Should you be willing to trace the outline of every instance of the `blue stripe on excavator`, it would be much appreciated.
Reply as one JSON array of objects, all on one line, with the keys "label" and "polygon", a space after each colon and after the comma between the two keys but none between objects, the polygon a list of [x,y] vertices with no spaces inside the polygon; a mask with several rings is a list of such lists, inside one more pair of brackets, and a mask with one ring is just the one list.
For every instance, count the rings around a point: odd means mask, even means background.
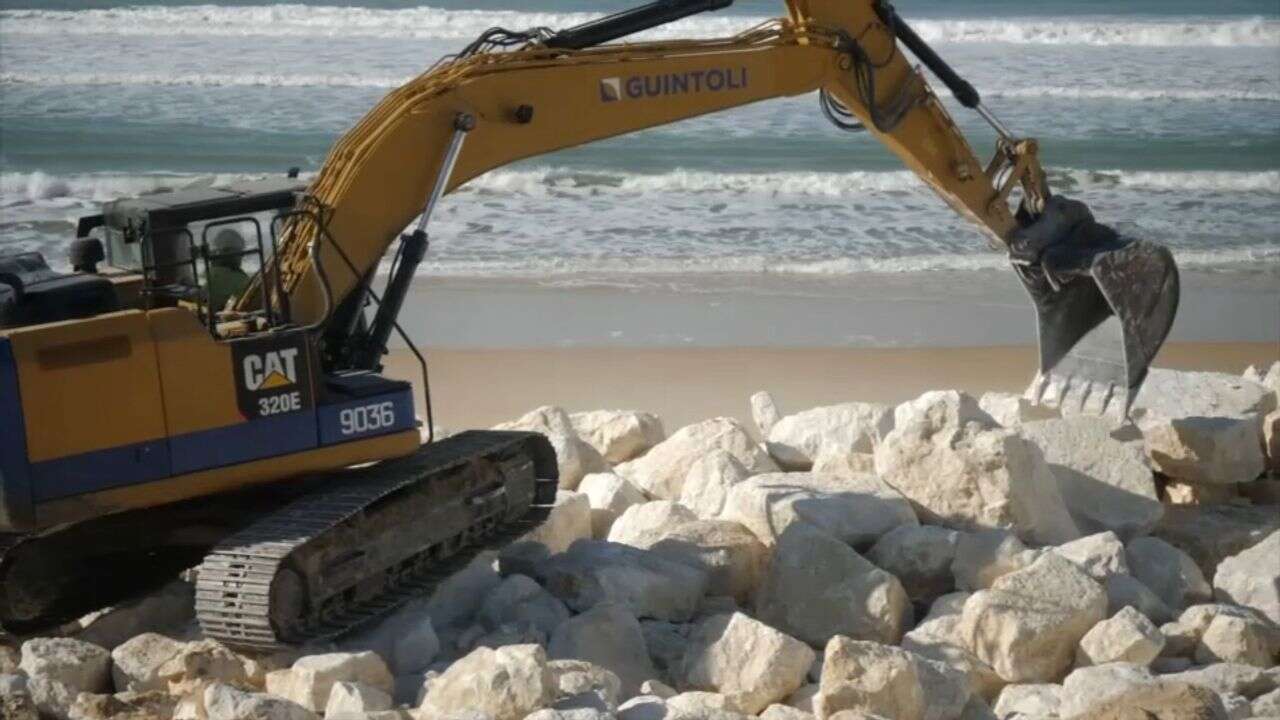
[{"label": "blue stripe on excavator", "polygon": [[34,524],[33,504],[26,446],[26,436],[16,364],[9,340],[0,337],[0,526],[15,530],[27,528]]},{"label": "blue stripe on excavator", "polygon": [[[11,478],[6,448],[13,443],[9,432],[0,436],[0,470],[5,502],[9,502],[10,485],[25,493],[27,505],[95,492],[277,456],[399,432],[415,426],[411,391],[406,390],[301,412],[291,413],[165,439],[85,453],[26,466],[25,437],[19,432],[21,460]],[[386,426],[345,435],[340,432],[341,411],[382,405],[390,404],[395,420]],[[6,407],[16,393],[8,393],[3,382],[5,345],[0,345],[0,419],[7,428]],[[21,430],[20,406],[17,419]]]}]

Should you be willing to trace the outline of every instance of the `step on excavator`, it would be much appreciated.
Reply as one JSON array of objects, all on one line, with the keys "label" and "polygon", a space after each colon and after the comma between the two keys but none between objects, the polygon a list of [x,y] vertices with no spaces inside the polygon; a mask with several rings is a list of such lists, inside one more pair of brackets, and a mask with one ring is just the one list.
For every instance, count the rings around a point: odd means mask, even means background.
[{"label": "step on excavator", "polygon": [[[871,133],[1007,256],[1036,308],[1041,362],[1028,394],[1063,410],[1124,417],[1171,325],[1178,302],[1178,274],[1169,250],[1098,224],[1083,204],[1050,193],[1035,141],[1005,127],[969,85],[883,0],[786,0],[785,15],[726,38],[627,42],[624,37],[698,13],[723,9],[733,0],[661,0],[572,28],[492,29],[391,93],[337,142],[310,184],[289,176],[220,188],[188,189],[114,201],[80,221],[69,251],[73,273],[56,272],[35,252],[0,257],[0,629],[17,636],[39,632],[146,590],[198,564],[195,615],[206,634],[236,647],[269,649],[335,636],[424,591],[479,552],[519,537],[546,519],[556,491],[557,461],[547,438],[534,433],[475,431],[435,440],[423,361],[424,419],[419,421],[411,384],[384,377],[382,363],[401,308],[428,245],[427,224],[440,197],[487,171],[520,159],[772,98],[816,93],[820,109],[840,130]],[[909,53],[996,132],[993,157],[982,163]],[[391,254],[385,282],[378,266]]]}]

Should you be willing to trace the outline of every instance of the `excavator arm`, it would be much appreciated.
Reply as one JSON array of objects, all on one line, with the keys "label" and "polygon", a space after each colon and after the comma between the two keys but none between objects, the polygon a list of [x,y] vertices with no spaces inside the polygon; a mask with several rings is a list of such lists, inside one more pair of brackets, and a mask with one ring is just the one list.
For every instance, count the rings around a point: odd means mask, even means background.
[{"label": "excavator arm", "polygon": [[[308,191],[304,212],[293,217],[284,230],[277,259],[281,296],[270,300],[289,307],[296,322],[325,326],[337,305],[359,291],[405,227],[418,217],[416,261],[426,247],[425,225],[436,199],[484,173],[521,159],[764,100],[819,91],[823,110],[841,128],[870,131],[955,210],[984,230],[993,246],[1007,251],[1038,309],[1042,366],[1032,389],[1034,398],[1072,409],[1124,413],[1169,329],[1177,302],[1177,273],[1167,249],[1122,237],[1094,221],[1082,204],[1051,196],[1034,140],[1013,136],[982,104],[977,92],[932,51],[887,3],[876,0],[786,0],[786,15],[727,39],[601,44],[682,16],[728,5],[732,0],[660,0],[643,7],[557,33],[544,29],[514,33],[498,28],[390,94],[335,145]],[[984,116],[998,132],[997,146],[989,160],[981,161],[905,49],[927,64],[961,102]],[[383,352],[385,330],[373,343],[374,355]]]}]

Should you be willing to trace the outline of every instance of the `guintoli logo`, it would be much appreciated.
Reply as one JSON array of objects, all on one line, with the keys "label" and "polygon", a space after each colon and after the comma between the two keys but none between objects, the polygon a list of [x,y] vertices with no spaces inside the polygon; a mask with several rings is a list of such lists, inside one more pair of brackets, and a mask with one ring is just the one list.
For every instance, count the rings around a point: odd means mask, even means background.
[{"label": "guintoli logo", "polygon": [[747,67],[724,68],[652,75],[635,75],[627,77],[608,77],[600,80],[599,89],[602,102],[614,102],[626,99],[638,99],[744,89],[749,86]]},{"label": "guintoli logo", "polygon": [[243,360],[243,375],[245,388],[252,392],[276,389],[290,386],[298,382],[297,363],[298,348],[286,348],[259,354],[246,355]]}]

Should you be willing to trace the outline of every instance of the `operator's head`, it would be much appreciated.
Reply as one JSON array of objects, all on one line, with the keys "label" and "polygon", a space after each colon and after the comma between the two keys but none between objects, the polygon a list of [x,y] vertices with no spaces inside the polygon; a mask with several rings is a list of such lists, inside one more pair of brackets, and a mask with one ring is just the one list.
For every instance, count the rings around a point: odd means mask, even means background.
[{"label": "operator's head", "polygon": [[210,245],[210,253],[213,257],[211,263],[225,267],[239,268],[241,264],[241,256],[238,254],[243,252],[245,248],[245,241],[242,235],[236,230],[229,228],[224,228],[215,235]]}]

